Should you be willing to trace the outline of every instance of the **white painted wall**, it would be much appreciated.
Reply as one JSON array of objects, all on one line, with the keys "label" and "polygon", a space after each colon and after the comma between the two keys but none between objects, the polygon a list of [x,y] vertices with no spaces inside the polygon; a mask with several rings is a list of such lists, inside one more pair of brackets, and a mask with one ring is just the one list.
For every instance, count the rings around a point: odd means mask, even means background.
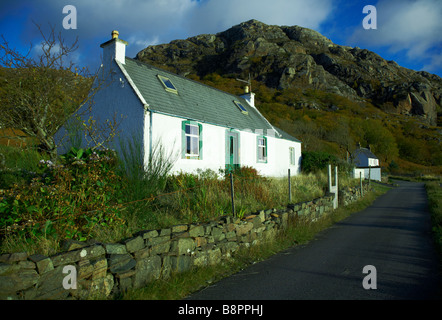
[{"label": "white painted wall", "polygon": [[[193,159],[183,159],[181,154],[182,142],[182,122],[187,120],[153,112],[152,115],[152,144],[160,143],[166,150],[166,155],[171,155],[174,160],[173,173],[183,172],[194,173],[199,169],[204,170],[210,169],[216,172],[220,169],[225,169],[226,155],[226,128],[204,123],[201,123],[203,127],[202,135],[203,145],[203,155],[201,160]],[[257,134],[244,131],[239,131],[239,159],[241,166],[250,166],[256,168],[261,175],[268,176],[282,177],[287,176],[289,167],[291,170],[291,174],[295,175],[300,172],[301,150],[301,144],[296,142],[269,137],[267,137],[268,147],[268,163],[257,163]],[[297,160],[296,165],[290,165],[289,150],[290,147],[294,147]],[[145,117],[145,124],[150,123],[150,112]],[[146,160],[149,154],[148,148],[146,148]]]},{"label": "white painted wall", "polygon": [[[135,136],[143,137],[144,127],[144,109],[142,104],[125,78],[117,64],[113,61],[111,72],[106,74],[100,72],[102,83],[100,84],[101,88],[94,96],[92,100],[92,112],[84,115],[85,122],[91,115],[100,125],[104,125],[107,119],[111,119],[115,116],[119,124],[117,129],[120,133],[121,138],[126,139]],[[65,127],[62,127],[55,136],[57,144],[60,144],[57,151],[60,154],[64,153],[70,149],[70,145],[66,139],[62,140],[66,133]],[[108,144],[107,147],[113,149],[118,149],[119,139],[115,138],[114,144]],[[93,145],[87,145],[84,138],[82,147],[93,147]],[[79,111],[81,112],[85,111],[86,106]]]},{"label": "white painted wall", "polygon": [[360,178],[360,174],[362,174],[362,179],[369,179],[369,176],[371,180],[381,181],[381,168],[371,168],[370,170],[367,168],[355,168],[353,172],[353,177],[357,179]]}]

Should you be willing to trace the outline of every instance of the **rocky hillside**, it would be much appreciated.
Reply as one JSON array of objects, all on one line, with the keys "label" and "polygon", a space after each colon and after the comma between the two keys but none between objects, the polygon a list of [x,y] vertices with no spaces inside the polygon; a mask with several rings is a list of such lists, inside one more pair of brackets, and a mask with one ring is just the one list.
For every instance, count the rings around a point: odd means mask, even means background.
[{"label": "rocky hillside", "polygon": [[138,53],[137,59],[234,94],[242,94],[245,83],[236,80],[251,78],[252,91],[256,93],[257,107],[270,122],[303,141],[303,151],[324,151],[338,156],[343,159],[354,150],[357,143],[371,146],[385,168],[403,172],[437,172],[442,174],[441,122],[442,118],[442,78],[425,72],[418,72],[401,67],[393,61],[387,61],[375,53],[364,49],[340,46],[315,31],[297,26],[271,26],[252,19],[217,34],[206,34],[149,47]]},{"label": "rocky hillside", "polygon": [[255,20],[251,20],[235,26],[223,32],[213,35],[205,34],[183,40],[175,40],[168,44],[151,46],[138,53],[137,58],[154,65],[166,67],[182,75],[197,74],[200,78],[215,72],[222,75],[233,75],[245,78],[249,76],[271,88],[284,89],[302,86],[337,94],[356,101],[367,100],[383,110],[401,114],[420,116],[430,125],[437,125],[437,113],[442,104],[442,78],[425,72],[418,72],[401,67],[393,61],[387,61],[369,50],[338,45],[315,31],[297,26],[277,26],[267,25]]}]

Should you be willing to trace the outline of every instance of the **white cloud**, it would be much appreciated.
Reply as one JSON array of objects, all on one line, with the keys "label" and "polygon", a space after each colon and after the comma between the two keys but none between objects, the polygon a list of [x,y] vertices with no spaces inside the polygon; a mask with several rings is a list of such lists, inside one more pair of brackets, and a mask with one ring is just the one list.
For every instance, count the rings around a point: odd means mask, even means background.
[{"label": "white cloud", "polygon": [[326,20],[332,11],[333,7],[330,0],[312,0],[308,1],[298,0],[222,0],[207,0],[202,2],[201,6],[195,9],[189,19],[189,28],[193,34],[206,33],[214,33],[226,30],[232,26],[251,19],[255,19],[267,24],[284,25],[297,25],[318,30],[322,22]]},{"label": "white cloud", "polygon": [[[70,43],[78,36],[80,43],[80,49],[84,58],[93,59],[92,55],[98,55],[95,50],[100,50],[99,44],[110,39],[112,30],[118,30],[121,38],[129,42],[128,55],[132,56],[149,45],[169,42],[175,39],[182,39],[204,33],[215,33],[223,31],[239,23],[252,19],[256,19],[268,24],[285,25],[298,25],[318,30],[320,26],[330,15],[333,10],[332,0],[219,0],[111,0],[103,1],[81,0],[70,0],[66,2],[55,0],[40,0],[37,5],[35,1],[21,0],[26,3],[29,13],[28,21],[34,20],[43,27],[47,27],[49,23],[58,27]],[[63,8],[67,4],[75,6],[77,13],[77,30],[62,30],[62,22],[64,17]],[[34,26],[30,23],[24,30],[28,41],[38,42],[40,37]],[[96,47],[88,48],[95,43]]]},{"label": "white cloud", "polygon": [[423,66],[423,70],[425,70],[429,72],[433,72],[440,71],[442,68],[442,53],[439,52],[438,54],[435,54],[426,59],[430,61]]},{"label": "white cloud", "polygon": [[386,47],[392,53],[404,51],[409,59],[417,59],[428,58],[429,52],[434,46],[441,45],[442,41],[442,1],[438,0],[381,0],[376,4],[377,12],[377,30],[366,30],[362,28],[362,24],[353,34],[348,41],[352,44],[356,43],[360,46],[366,45],[376,47]]}]

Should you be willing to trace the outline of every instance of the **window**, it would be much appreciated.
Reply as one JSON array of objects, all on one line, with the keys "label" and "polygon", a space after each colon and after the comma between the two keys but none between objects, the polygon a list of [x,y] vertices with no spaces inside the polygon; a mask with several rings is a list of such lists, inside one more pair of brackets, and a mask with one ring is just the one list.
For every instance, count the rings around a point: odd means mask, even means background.
[{"label": "window", "polygon": [[295,150],[295,148],[291,147],[289,149],[290,161],[290,165],[296,165]]},{"label": "window", "polygon": [[202,160],[202,125],[192,121],[184,121],[182,124],[182,141],[183,145],[182,150],[182,157],[185,159],[197,159]]},{"label": "window", "polygon": [[260,136],[259,138],[258,136],[257,142],[258,162],[268,163],[267,162],[267,138],[262,136]]},{"label": "window", "polygon": [[159,75],[157,75],[158,79],[160,80],[164,87],[166,91],[174,93],[178,93],[176,88],[169,78]]},{"label": "window", "polygon": [[246,109],[243,105],[243,104],[237,101],[234,101],[235,105],[240,109],[243,114],[247,115],[248,113]]}]

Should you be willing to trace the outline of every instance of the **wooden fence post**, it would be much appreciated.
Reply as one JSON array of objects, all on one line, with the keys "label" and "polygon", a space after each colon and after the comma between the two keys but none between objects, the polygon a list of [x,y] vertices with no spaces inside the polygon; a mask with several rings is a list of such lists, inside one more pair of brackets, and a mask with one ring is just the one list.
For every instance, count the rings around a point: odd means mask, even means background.
[{"label": "wooden fence post", "polygon": [[234,174],[230,173],[230,178],[231,192],[231,196],[232,210],[232,214],[235,218],[235,213],[234,196],[234,190],[233,179],[233,175]]},{"label": "wooden fence post", "polygon": [[288,185],[289,199],[289,203],[293,202],[292,201],[291,183],[291,173],[289,168],[288,171]]}]

